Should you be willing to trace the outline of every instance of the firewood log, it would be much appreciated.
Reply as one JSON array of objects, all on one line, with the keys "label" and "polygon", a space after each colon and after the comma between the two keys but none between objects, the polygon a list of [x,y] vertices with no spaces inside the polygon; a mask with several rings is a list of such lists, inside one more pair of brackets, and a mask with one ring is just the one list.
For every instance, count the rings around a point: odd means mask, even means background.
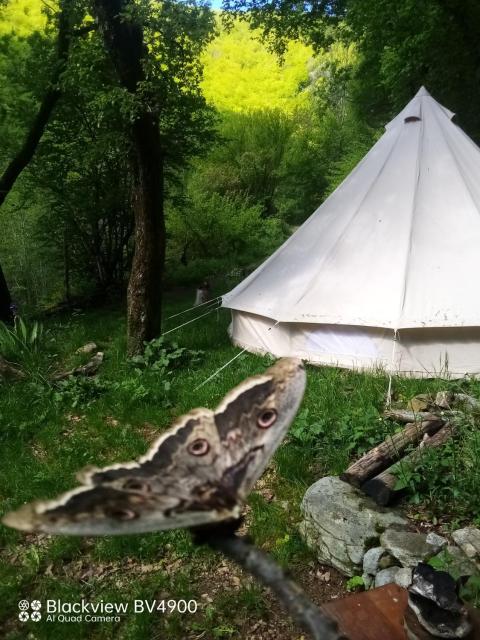
[{"label": "firewood log", "polygon": [[381,473],[364,483],[361,487],[362,491],[374,499],[376,503],[382,506],[386,506],[401,492],[395,490],[401,468],[403,464],[413,465],[420,459],[425,448],[437,447],[443,445],[451,436],[454,431],[454,427],[451,423],[447,423],[433,435],[424,437],[418,447],[400,461],[394,464]]},{"label": "firewood log", "polygon": [[435,433],[442,427],[445,422],[443,419],[437,417],[433,420],[428,420],[417,423],[407,424],[403,430],[389,437],[383,442],[368,452],[353,464],[341,475],[341,479],[355,486],[359,487],[370,478],[377,475],[401,457],[407,447],[419,443],[425,434],[431,435]]}]

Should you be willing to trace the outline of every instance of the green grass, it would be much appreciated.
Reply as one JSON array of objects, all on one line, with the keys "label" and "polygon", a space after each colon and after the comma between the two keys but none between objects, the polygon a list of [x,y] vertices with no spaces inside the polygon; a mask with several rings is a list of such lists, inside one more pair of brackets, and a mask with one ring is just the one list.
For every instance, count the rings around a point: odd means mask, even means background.
[{"label": "green grass", "polygon": [[[165,373],[150,370],[137,371],[125,358],[125,322],[122,310],[107,309],[49,321],[45,326],[43,362],[44,371],[75,366],[87,358],[73,354],[80,345],[93,340],[106,355],[96,382],[74,383],[61,393],[45,384],[36,374],[27,381],[0,387],[0,488],[2,513],[36,498],[50,497],[75,485],[74,472],[89,464],[101,465],[130,459],[144,453],[150,441],[178,416],[196,406],[215,407],[226,392],[247,376],[263,371],[272,360],[245,353],[204,387],[195,388],[236,353],[227,336],[228,312],[217,311],[171,335],[182,347],[204,351],[202,360],[194,365],[187,363],[168,376],[170,387],[165,389]],[[268,607],[262,590],[242,576],[240,585],[224,584],[217,571],[221,558],[193,544],[187,531],[92,539],[28,536],[0,526],[0,634],[8,640],[27,637],[30,631],[33,639],[79,638],[137,640],[148,638],[241,638],[244,621],[252,617],[268,617]],[[249,531],[256,543],[269,551],[300,577],[312,558],[298,534],[299,505],[306,488],[320,476],[342,472],[350,460],[384,438],[396,428],[381,418],[388,380],[382,373],[368,375],[331,368],[308,367],[308,384],[304,403],[286,441],[280,446],[262,484],[273,494],[273,498],[263,495],[261,486],[250,495],[248,521]],[[199,601],[199,610],[195,615],[167,614],[128,615],[117,624],[63,624],[17,622],[19,599],[44,599],[48,597],[70,601],[78,599],[132,601],[136,598],[191,598]],[[446,387],[441,380],[394,380],[395,394],[407,398],[419,392],[435,392]],[[166,316],[189,306],[190,299],[167,297]],[[480,396],[478,382],[468,382],[467,391]],[[182,321],[182,316],[167,322],[166,329]],[[213,588],[214,598],[201,600]]]}]

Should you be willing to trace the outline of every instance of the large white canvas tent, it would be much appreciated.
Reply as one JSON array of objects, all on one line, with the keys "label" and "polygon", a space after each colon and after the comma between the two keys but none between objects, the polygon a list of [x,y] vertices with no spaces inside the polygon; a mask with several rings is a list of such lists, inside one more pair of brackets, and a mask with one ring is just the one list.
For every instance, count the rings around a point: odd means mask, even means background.
[{"label": "large white canvas tent", "polygon": [[235,343],[253,352],[297,356],[315,363],[365,369],[381,367],[389,371],[416,376],[449,374],[452,378],[480,372],[480,150],[452,120],[454,114],[434,100],[423,87],[408,105],[387,125],[384,134],[341,185],[273,255],[223,298],[222,305],[232,310],[231,336]]}]

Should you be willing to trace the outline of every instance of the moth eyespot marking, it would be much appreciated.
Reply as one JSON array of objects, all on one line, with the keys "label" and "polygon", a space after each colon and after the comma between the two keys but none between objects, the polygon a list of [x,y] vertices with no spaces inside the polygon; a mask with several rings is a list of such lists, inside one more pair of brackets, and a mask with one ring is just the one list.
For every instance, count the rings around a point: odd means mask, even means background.
[{"label": "moth eyespot marking", "polygon": [[188,452],[193,455],[197,456],[201,456],[205,455],[209,452],[210,448],[209,442],[205,439],[199,438],[190,443],[188,447]]},{"label": "moth eyespot marking", "polygon": [[124,490],[139,491],[147,492],[150,491],[150,487],[148,483],[140,480],[130,479],[125,482],[123,486]]},{"label": "moth eyespot marking", "polygon": [[107,515],[112,518],[119,520],[125,521],[134,519],[138,517],[138,514],[134,510],[128,509],[116,508],[108,510]]},{"label": "moth eyespot marking", "polygon": [[261,412],[257,418],[257,425],[259,428],[266,429],[272,426],[275,422],[277,418],[277,413],[275,409],[268,409]]}]

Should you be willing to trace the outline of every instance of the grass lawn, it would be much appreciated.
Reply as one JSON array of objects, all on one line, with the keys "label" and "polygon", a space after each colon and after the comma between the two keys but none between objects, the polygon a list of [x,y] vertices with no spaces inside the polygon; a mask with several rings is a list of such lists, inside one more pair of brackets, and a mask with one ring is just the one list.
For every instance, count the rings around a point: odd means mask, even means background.
[{"label": "grass lawn", "polygon": [[[189,534],[183,531],[95,539],[25,535],[0,526],[0,636],[7,639],[126,639],[301,638],[301,632],[295,629],[269,594],[219,555],[192,544]],[[150,368],[140,371],[125,359],[125,323],[123,311],[113,309],[82,313],[46,322],[46,348],[40,368],[44,372],[49,364],[66,368],[87,360],[73,352],[84,343],[94,340],[105,353],[104,363],[95,381],[69,383],[60,389],[49,386],[36,373],[30,381],[0,386],[0,491],[2,513],[34,498],[51,497],[75,485],[74,472],[89,464],[101,465],[136,458],[175,417],[197,406],[215,407],[226,392],[247,376],[263,371],[272,360],[246,353],[213,379],[196,391],[195,387],[240,350],[232,346],[227,336],[228,311],[215,312],[169,336],[181,346],[204,352],[198,362],[189,362],[165,375]],[[367,375],[331,368],[309,368],[305,400],[287,439],[279,448],[273,462],[249,499],[245,526],[257,544],[272,553],[306,587],[312,598],[319,602],[342,593],[345,581],[332,570],[329,581],[297,533],[300,500],[309,484],[324,475],[341,473],[351,459],[380,441],[397,427],[381,418],[387,383],[385,375]],[[124,615],[119,623],[54,623],[46,621],[21,623],[18,619],[18,600],[33,600],[131,602],[137,599],[181,599],[198,601],[197,613],[161,612]],[[394,381],[395,394],[405,397],[446,388],[445,382],[400,379]],[[191,304],[191,296],[167,296],[166,316]],[[467,382],[468,392],[479,395],[478,383]],[[165,330],[182,321],[182,315],[167,322]]]}]

